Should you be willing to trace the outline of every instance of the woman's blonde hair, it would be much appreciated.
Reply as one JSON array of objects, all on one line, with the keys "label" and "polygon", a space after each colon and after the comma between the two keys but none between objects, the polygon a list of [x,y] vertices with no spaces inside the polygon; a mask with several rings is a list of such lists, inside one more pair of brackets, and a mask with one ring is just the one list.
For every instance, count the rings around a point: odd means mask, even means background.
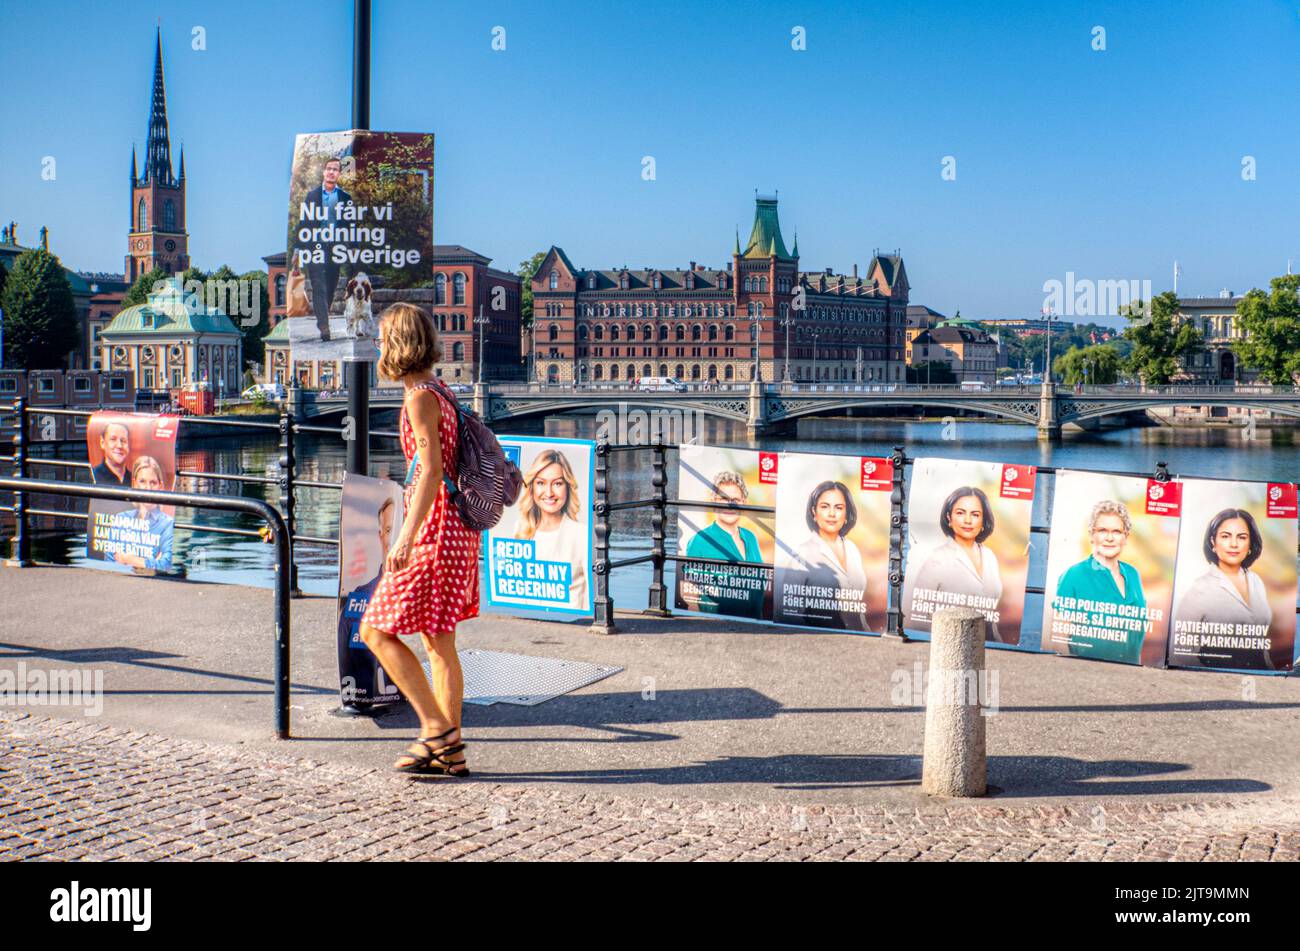
[{"label": "woman's blonde hair", "polygon": [[572,519],[577,519],[580,507],[578,496],[578,484],[567,458],[558,450],[548,449],[538,454],[532,464],[524,474],[522,496],[520,503],[520,516],[515,535],[516,539],[533,539],[541,522],[541,515],[533,498],[533,482],[542,471],[551,465],[558,464],[561,468],[567,487],[567,496],[563,514]]},{"label": "woman's blonde hair", "polygon": [[136,458],[131,467],[132,481],[133,486],[141,470],[146,468],[150,468],[154,470],[157,476],[159,483],[164,483],[165,478],[161,464],[153,457],[146,455],[141,455]]},{"label": "woman's blonde hair", "polygon": [[442,359],[442,350],[433,320],[425,310],[414,304],[400,302],[391,305],[384,311],[379,324],[380,357],[377,366],[378,373],[385,379],[396,381],[408,374],[426,371]]}]

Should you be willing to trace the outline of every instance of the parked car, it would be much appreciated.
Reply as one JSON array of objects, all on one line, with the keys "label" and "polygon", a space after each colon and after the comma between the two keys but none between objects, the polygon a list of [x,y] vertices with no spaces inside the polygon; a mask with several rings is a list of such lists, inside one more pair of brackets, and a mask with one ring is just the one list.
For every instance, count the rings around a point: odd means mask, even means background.
[{"label": "parked car", "polygon": [[685,392],[688,388],[686,384],[671,377],[641,377],[637,383],[637,390],[644,392],[658,392],[662,391]]},{"label": "parked car", "polygon": [[248,388],[241,394],[243,399],[255,399],[260,396],[268,400],[278,401],[286,399],[286,392],[282,383],[258,383]]}]

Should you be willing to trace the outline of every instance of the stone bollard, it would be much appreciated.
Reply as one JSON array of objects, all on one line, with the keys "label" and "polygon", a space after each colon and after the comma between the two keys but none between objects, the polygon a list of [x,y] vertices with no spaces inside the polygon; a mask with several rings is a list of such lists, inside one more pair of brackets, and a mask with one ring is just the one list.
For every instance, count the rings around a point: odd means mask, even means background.
[{"label": "stone bollard", "polygon": [[984,670],[987,621],[981,612],[968,608],[946,608],[938,611],[933,617],[923,765],[922,789],[927,794],[957,797],[983,796],[986,792],[987,779],[985,717],[981,713],[979,683]]}]

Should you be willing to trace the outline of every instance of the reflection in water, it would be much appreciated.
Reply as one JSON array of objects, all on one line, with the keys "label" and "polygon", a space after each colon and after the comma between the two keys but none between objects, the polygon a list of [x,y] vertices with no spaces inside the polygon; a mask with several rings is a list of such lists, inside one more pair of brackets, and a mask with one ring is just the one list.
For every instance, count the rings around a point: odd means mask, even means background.
[{"label": "reflection in water", "polygon": [[[976,421],[802,420],[796,433],[750,441],[742,423],[706,418],[692,429],[697,443],[775,450],[882,456],[901,444],[912,457],[924,455],[1111,471],[1153,472],[1157,462],[1168,462],[1172,474],[1227,479],[1295,481],[1300,464],[1295,429],[1255,429],[1255,439],[1243,439],[1243,430],[1150,428],[1105,430],[1095,433],[1069,433],[1056,445],[1040,441],[1028,426]],[[270,586],[270,547],[253,539],[176,531],[176,561],[188,564],[191,579]],[[181,468],[279,478],[279,444],[274,436],[187,440],[182,429]],[[296,441],[299,477],[314,481],[341,482],[346,462],[345,444],[337,437],[302,435]],[[304,536],[335,537],[338,525],[338,490],[300,487],[297,491],[297,531]],[[646,498],[651,494],[649,452],[611,454],[611,501]],[[337,551],[332,547],[299,543],[296,553],[301,588],[310,593],[333,594],[337,580]],[[612,558],[630,557],[648,551],[651,510],[637,509],[613,514],[611,540]],[[502,433],[594,439],[598,426],[594,416],[562,416],[510,423]],[[643,564],[614,571],[610,591],[618,608],[644,608],[651,569]],[[188,477],[178,482],[178,489],[209,494],[242,494],[278,504],[279,486],[251,485]],[[84,564],[84,535],[79,531],[40,539],[35,550],[40,560]],[[371,474],[401,481],[407,470],[395,439],[372,439]],[[247,517],[226,513],[180,509],[177,520],[228,527],[255,527]],[[1030,579],[1041,579],[1045,566],[1046,536],[1036,535],[1031,543]],[[1035,500],[1035,524],[1043,524],[1051,494],[1048,487]],[[39,508],[68,507],[84,511],[84,502],[41,498]],[[372,429],[395,430],[395,412],[375,414]],[[677,495],[676,452],[668,452],[669,496]],[[676,516],[669,512],[667,549],[676,548]],[[61,447],[62,458],[85,459],[84,447]],[[33,476],[67,478],[67,471],[36,468]],[[1030,604],[1026,615],[1034,618],[1037,607]]]}]

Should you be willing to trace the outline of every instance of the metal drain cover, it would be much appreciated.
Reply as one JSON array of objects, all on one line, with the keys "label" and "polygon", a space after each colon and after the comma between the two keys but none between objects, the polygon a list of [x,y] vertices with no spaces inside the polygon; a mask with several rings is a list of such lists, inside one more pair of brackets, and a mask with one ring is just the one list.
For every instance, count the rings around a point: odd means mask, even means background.
[{"label": "metal drain cover", "polygon": [[[490,705],[498,702],[526,706],[537,705],[620,672],[625,668],[567,660],[471,649],[458,651],[464,675],[464,702],[481,705]],[[430,677],[430,666],[427,659],[423,664],[426,677]]]}]

